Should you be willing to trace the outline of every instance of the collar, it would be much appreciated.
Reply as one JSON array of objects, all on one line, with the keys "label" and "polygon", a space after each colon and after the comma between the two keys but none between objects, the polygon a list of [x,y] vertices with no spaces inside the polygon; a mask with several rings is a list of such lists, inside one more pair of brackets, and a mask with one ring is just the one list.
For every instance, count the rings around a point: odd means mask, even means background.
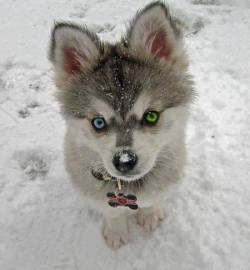
[{"label": "collar", "polygon": [[106,182],[107,183],[115,184],[120,192],[123,189],[121,188],[137,190],[141,188],[143,186],[145,178],[141,178],[131,181],[126,181],[118,178],[111,175],[102,167],[98,168],[92,168],[91,171],[92,174],[97,180]]}]

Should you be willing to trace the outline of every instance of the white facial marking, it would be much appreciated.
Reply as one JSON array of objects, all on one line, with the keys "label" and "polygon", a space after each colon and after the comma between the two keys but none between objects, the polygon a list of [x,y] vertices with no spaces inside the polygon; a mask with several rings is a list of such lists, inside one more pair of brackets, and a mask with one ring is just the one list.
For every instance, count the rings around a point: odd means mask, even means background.
[{"label": "white facial marking", "polygon": [[150,98],[144,91],[139,98],[136,101],[134,105],[127,118],[134,114],[139,119],[141,119],[145,111],[149,108],[150,102]]},{"label": "white facial marking", "polygon": [[104,117],[107,121],[108,120],[114,116],[115,114],[114,110],[106,103],[100,99],[94,98],[96,99],[92,99],[92,107],[96,109],[97,114]]}]

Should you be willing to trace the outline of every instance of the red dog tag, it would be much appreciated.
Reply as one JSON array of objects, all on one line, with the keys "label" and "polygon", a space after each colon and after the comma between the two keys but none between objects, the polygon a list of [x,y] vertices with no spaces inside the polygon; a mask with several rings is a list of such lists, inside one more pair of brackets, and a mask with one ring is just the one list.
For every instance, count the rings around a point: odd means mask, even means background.
[{"label": "red dog tag", "polygon": [[116,194],[112,192],[108,192],[107,194],[108,200],[108,204],[112,207],[124,206],[129,207],[129,208],[134,210],[138,209],[137,198],[136,196],[131,194],[125,195],[122,193],[118,193],[116,196]]}]

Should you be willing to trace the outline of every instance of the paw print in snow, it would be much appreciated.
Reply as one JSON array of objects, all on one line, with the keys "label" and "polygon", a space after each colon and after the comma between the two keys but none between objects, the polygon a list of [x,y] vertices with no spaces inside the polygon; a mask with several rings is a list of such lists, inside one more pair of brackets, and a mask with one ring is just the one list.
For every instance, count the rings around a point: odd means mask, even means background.
[{"label": "paw print in snow", "polygon": [[22,151],[15,153],[15,156],[18,161],[21,168],[22,169],[29,180],[44,179],[46,176],[50,168],[50,165],[52,158],[39,149],[34,149],[36,150]]}]

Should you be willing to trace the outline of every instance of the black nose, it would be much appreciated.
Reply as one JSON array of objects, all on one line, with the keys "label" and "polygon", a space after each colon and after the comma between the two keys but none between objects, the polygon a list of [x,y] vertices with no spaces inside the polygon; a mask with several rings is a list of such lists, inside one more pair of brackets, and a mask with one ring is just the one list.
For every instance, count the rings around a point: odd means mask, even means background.
[{"label": "black nose", "polygon": [[123,150],[116,153],[113,157],[113,163],[117,170],[121,171],[119,172],[125,173],[133,169],[136,164],[137,160],[137,157],[135,153],[131,151],[127,150]]}]

